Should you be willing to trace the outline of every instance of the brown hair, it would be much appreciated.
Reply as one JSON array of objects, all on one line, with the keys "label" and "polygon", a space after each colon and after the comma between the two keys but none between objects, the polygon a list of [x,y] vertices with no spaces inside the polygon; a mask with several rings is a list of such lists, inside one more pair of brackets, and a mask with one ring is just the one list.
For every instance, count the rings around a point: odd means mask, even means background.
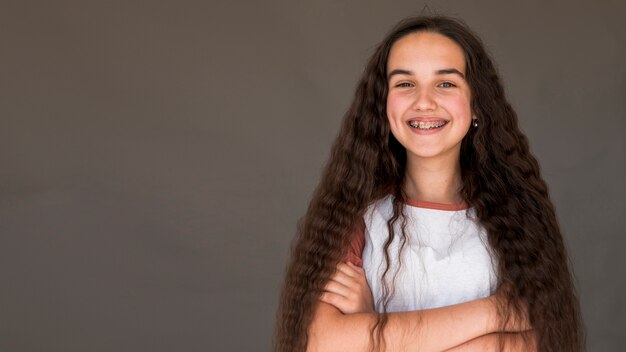
[{"label": "brown hair", "polygon": [[[394,215],[388,222],[389,236],[384,249],[388,270],[389,262],[388,246],[395,236],[393,225],[398,220],[404,222],[403,206],[406,196],[402,188],[406,164],[406,151],[391,134],[386,114],[387,80],[387,61],[392,44],[407,34],[423,31],[437,32],[455,41],[464,51],[466,63],[466,77],[472,93],[472,110],[480,120],[480,128],[471,128],[462,141],[460,160],[462,180],[461,196],[467,204],[474,208],[481,223],[488,233],[488,241],[497,264],[498,286],[508,286],[506,298],[498,308],[503,326],[512,313],[520,314],[526,310],[535,332],[539,351],[579,351],[584,349],[584,337],[580,312],[564,243],[545,181],[541,177],[538,162],[530,152],[526,136],[519,129],[516,114],[507,100],[497,72],[480,39],[462,21],[444,16],[420,16],[403,20],[386,36],[369,61],[359,83],[352,103],[344,118],[341,130],[332,147],[331,154],[304,218],[300,221],[280,299],[276,326],[275,351],[305,351],[307,343],[307,333],[318,298],[348,247],[350,230],[371,203],[389,193],[393,195]],[[387,320],[386,306],[390,288],[384,283],[384,308],[371,332],[376,347],[383,343],[382,332]],[[402,237],[407,238],[402,225]]]}]

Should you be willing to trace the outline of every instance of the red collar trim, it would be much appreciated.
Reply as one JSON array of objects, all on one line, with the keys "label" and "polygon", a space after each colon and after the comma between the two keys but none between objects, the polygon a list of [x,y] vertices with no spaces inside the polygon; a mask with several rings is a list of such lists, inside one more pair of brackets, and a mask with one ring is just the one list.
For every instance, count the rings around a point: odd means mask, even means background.
[{"label": "red collar trim", "polygon": [[405,199],[405,203],[411,206],[416,207],[430,209],[449,211],[455,211],[464,210],[469,208],[466,203],[454,204],[447,204],[419,201],[411,199]]}]

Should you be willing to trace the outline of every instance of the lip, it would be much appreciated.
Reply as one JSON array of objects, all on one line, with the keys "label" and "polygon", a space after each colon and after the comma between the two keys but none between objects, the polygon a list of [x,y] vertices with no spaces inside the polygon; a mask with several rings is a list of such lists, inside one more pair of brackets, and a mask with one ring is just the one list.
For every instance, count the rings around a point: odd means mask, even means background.
[{"label": "lip", "polygon": [[407,124],[412,121],[423,122],[438,122],[442,121],[449,122],[449,120],[441,118],[435,117],[414,117],[416,118],[411,118],[407,120],[406,121]]},{"label": "lip", "polygon": [[[406,120],[406,124],[409,129],[414,133],[420,135],[428,135],[438,133],[446,127],[450,121],[446,119],[434,117],[419,117],[417,118],[413,118]],[[431,122],[438,122],[445,121],[446,123],[445,125],[439,128],[426,130],[422,130],[412,127],[408,124],[413,121],[420,122],[428,123],[427,122],[433,123]]]}]

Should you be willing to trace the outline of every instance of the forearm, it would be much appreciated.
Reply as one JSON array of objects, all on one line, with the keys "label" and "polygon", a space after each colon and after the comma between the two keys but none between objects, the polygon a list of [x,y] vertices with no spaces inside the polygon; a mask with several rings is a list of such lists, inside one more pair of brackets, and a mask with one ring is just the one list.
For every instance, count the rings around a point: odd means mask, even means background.
[{"label": "forearm", "polygon": [[536,351],[536,344],[534,332],[531,330],[519,333],[493,333],[484,335],[447,350],[446,352],[492,352],[500,351],[500,339],[502,339],[504,349],[501,351],[510,352],[532,352]]},{"label": "forearm", "polygon": [[[433,309],[418,311],[389,313],[389,319],[383,333],[386,344],[386,351],[440,351],[452,348],[473,339],[497,331],[495,305],[489,297],[460,304]],[[367,351],[371,348],[370,341],[370,331],[376,320],[376,313],[360,313],[344,315],[331,305],[320,302],[310,329],[309,340],[309,351]]]}]

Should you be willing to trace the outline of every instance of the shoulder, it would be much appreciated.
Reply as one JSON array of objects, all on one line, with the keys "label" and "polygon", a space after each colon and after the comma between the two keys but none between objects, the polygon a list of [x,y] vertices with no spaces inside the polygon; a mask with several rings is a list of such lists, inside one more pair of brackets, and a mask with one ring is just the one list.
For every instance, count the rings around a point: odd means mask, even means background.
[{"label": "shoulder", "polygon": [[367,209],[364,215],[364,219],[369,222],[375,217],[381,217],[385,219],[390,218],[393,214],[393,201],[394,197],[391,195],[386,195],[386,196],[375,201],[370,204]]},{"label": "shoulder", "polygon": [[366,227],[371,225],[373,218],[387,218],[392,210],[392,201],[393,199],[391,195],[388,195],[371,203],[367,208],[363,216],[358,218],[349,231],[349,245],[345,256],[345,260],[349,261],[358,266],[362,266],[362,256],[365,243],[365,237]]},{"label": "shoulder", "polygon": [[366,226],[363,217],[359,217],[349,232],[349,244],[345,258],[347,260],[358,266],[362,266],[362,254],[365,243],[365,228]]}]

